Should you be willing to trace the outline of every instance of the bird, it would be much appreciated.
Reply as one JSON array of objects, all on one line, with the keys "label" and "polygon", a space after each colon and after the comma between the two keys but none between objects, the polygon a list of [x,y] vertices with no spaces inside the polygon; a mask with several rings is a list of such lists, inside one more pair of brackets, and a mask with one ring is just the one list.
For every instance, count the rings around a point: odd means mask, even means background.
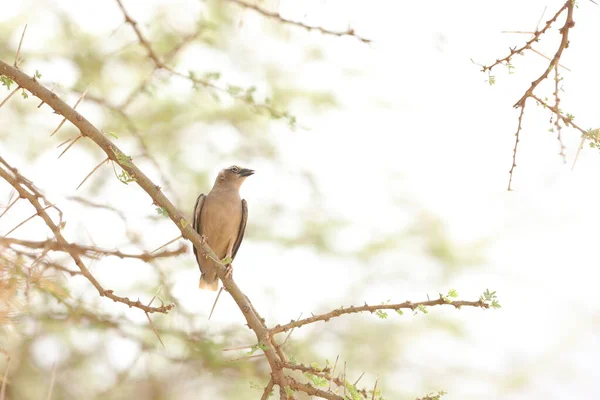
[{"label": "bird", "polygon": [[[244,236],[248,215],[248,208],[246,200],[240,198],[239,189],[246,178],[254,174],[254,170],[234,165],[220,171],[210,192],[206,195],[200,193],[195,204],[193,218],[193,228],[202,238],[226,266],[226,276],[231,278],[233,270],[232,262],[238,251]],[[217,262],[206,256],[202,250],[195,247],[194,252],[201,274],[199,282],[199,288],[205,290],[216,291],[219,286],[217,271],[219,267]]]}]

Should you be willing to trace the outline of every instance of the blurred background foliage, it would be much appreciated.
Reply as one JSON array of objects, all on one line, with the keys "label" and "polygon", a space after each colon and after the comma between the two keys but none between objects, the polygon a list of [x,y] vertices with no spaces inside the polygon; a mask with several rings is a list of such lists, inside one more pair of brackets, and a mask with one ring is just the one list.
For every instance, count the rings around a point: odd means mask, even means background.
[{"label": "blurred background foliage", "polygon": [[[346,46],[369,47],[352,38],[328,38],[280,23],[223,1],[124,3],[161,59],[183,75],[205,79],[223,90],[193,84],[187,79],[156,68],[129,25],[124,23],[116,2],[100,7],[110,9],[91,30],[69,10],[73,1],[24,3],[0,27],[0,59],[12,62],[23,26],[28,23],[21,68],[29,73],[39,69],[44,83],[72,105],[84,90],[90,90],[78,110],[131,154],[135,162],[164,189],[168,197],[189,215],[197,195],[210,189],[216,170],[233,163],[252,166],[267,176],[259,199],[248,194],[251,217],[236,270],[249,269],[261,260],[251,286],[242,271],[238,282],[243,289],[252,286],[250,297],[271,325],[297,317],[298,312],[323,312],[339,306],[389,300],[380,293],[397,294],[403,302],[412,290],[449,290],[453,277],[480,264],[484,242],[461,244],[451,241],[444,224],[409,198],[379,187],[401,222],[388,230],[362,225],[323,200],[324,184],[314,166],[289,162],[285,135],[302,140],[317,117],[343,107],[335,90],[324,85],[307,86],[302,76],[327,70],[350,79],[361,79],[361,72],[329,58],[319,41],[338,41]],[[142,313],[100,298],[86,281],[54,267],[75,268],[65,255],[49,253],[39,260],[3,246],[0,261],[0,345],[11,357],[6,399],[41,399],[48,392],[54,372],[53,399],[258,399],[268,378],[263,358],[241,359],[246,351],[222,352],[223,348],[253,343],[253,336],[226,298],[216,312],[226,316],[208,324],[206,319],[211,297],[203,297],[201,310],[190,304],[189,293],[196,291],[197,267],[190,251],[177,258],[147,262],[109,258],[89,261],[93,272],[109,288],[132,298],[150,299],[160,286],[160,299],[178,306],[167,315],[152,315],[164,347]],[[79,133],[68,123],[53,137],[48,136],[61,120],[32,98],[18,96],[0,111],[0,137],[7,156],[67,214],[69,236],[74,242],[131,251],[150,251],[176,236],[176,229],[158,213],[136,186],[119,183],[111,166],[104,165],[75,193],[75,187],[104,157],[90,141],[81,140],[58,161],[54,160],[64,148],[54,148]],[[470,371],[424,365],[410,353],[413,339],[426,335],[456,342],[465,336],[460,321],[447,314],[435,313],[415,317],[391,315],[386,321],[371,315],[353,316],[304,329],[292,335],[286,349],[300,362],[324,364],[338,355],[347,365],[349,381],[367,372],[361,383],[372,385],[377,374],[385,398],[409,398],[444,389],[446,383]],[[319,164],[344,175],[359,167],[365,154],[355,154],[356,165],[336,164],[334,153],[344,151],[344,142],[331,149],[332,161]],[[10,236],[42,241],[48,236],[42,225],[31,224]],[[1,221],[4,233],[27,212],[15,208],[15,219]],[[235,100],[230,93],[252,93],[249,101]],[[2,183],[2,201],[8,204],[10,189]],[[281,117],[274,117],[263,105],[268,103]],[[248,24],[258,36],[244,37]],[[174,23],[181,14],[188,14],[181,24]],[[4,357],[0,361],[0,371],[8,366]],[[102,206],[94,208],[77,197]],[[173,13],[175,6],[191,8]],[[306,280],[295,284],[301,274]]]}]

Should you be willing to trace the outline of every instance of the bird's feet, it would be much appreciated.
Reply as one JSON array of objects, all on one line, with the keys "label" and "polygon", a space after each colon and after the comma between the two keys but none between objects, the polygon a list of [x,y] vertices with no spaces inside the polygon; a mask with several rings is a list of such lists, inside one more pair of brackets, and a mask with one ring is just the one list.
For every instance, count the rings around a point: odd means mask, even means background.
[{"label": "bird's feet", "polygon": [[232,278],[233,268],[231,263],[230,263],[225,266],[226,270],[226,275],[225,273],[226,278]]},{"label": "bird's feet", "polygon": [[201,243],[204,244],[207,242],[208,238],[206,235],[202,234],[201,237]]}]

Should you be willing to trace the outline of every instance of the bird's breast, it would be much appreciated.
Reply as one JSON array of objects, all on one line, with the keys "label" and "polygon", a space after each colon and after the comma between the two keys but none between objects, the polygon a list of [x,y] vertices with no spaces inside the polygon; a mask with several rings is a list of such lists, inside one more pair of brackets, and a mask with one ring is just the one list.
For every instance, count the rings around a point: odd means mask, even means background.
[{"label": "bird's breast", "polygon": [[202,232],[207,238],[207,243],[220,258],[225,258],[229,244],[237,238],[242,216],[242,206],[240,196],[228,195],[217,195],[213,196],[209,195],[206,199],[202,211],[201,219],[202,221]]}]

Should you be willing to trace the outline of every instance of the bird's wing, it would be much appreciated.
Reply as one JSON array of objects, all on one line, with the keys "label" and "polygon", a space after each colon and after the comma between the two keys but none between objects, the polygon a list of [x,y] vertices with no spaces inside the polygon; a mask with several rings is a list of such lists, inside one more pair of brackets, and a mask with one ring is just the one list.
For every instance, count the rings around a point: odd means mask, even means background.
[{"label": "bird's wing", "polygon": [[232,255],[232,259],[234,259],[243,239],[245,231],[247,221],[248,217],[248,209],[246,200],[242,200],[242,216],[239,230],[238,235],[233,247]]},{"label": "bird's wing", "polygon": [[[201,213],[204,202],[206,197],[204,194],[200,194],[196,202],[194,209],[192,224],[194,230],[200,235],[202,234],[201,223]],[[198,255],[198,250],[194,247],[194,253],[198,263],[200,263]]]}]

